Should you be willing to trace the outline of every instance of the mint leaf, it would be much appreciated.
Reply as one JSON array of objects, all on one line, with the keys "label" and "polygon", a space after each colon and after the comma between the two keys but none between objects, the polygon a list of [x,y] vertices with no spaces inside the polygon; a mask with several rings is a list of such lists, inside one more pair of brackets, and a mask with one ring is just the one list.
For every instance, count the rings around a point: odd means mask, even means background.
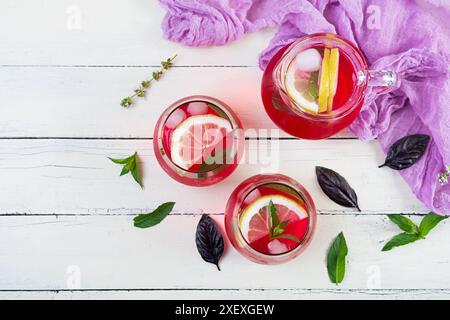
[{"label": "mint leaf", "polygon": [[391,249],[411,243],[421,239],[421,236],[418,234],[413,234],[405,232],[395,236],[383,247],[382,251],[390,251]]},{"label": "mint leaf", "polygon": [[283,233],[285,229],[289,223],[291,221],[288,220],[281,222],[279,225],[274,227],[273,230],[273,238],[277,237],[279,235],[283,234]]},{"label": "mint leaf", "polygon": [[423,218],[420,224],[419,228],[421,237],[424,237],[429,234],[430,231],[435,227],[442,221],[448,218],[448,216],[444,216],[438,215],[432,212],[431,211],[428,215]]},{"label": "mint leaf", "polygon": [[282,234],[284,231],[285,230],[280,228],[280,227],[277,227],[273,228],[272,234],[272,238],[278,237],[277,236]]},{"label": "mint leaf", "polygon": [[311,74],[308,84],[308,88],[310,93],[314,98],[314,99],[318,99],[319,97],[319,93],[318,82],[319,72],[317,71]]},{"label": "mint leaf", "polygon": [[345,260],[348,253],[348,249],[345,238],[343,233],[341,232],[335,239],[331,245],[328,251],[327,258],[327,268],[329,277],[331,281],[337,285],[343,281],[345,274],[346,262]]},{"label": "mint leaf", "polygon": [[133,155],[122,159],[117,159],[109,157],[107,158],[109,159],[113,162],[117,164],[123,165],[122,172],[121,170],[120,176],[122,176],[126,174],[131,172],[131,174],[136,182],[143,188],[143,187],[140,175],[139,166],[139,161],[138,156],[136,151]]},{"label": "mint leaf", "polygon": [[279,223],[278,215],[277,214],[277,210],[272,200],[270,200],[269,205],[269,215],[270,215],[269,219],[271,235],[273,236],[274,229],[278,227]]},{"label": "mint leaf", "polygon": [[117,159],[109,157],[107,158],[109,159],[113,162],[117,164],[126,164],[132,159],[134,155],[126,158],[121,159]]},{"label": "mint leaf", "polygon": [[218,168],[224,164],[232,163],[231,162],[228,155],[231,152],[226,149],[222,149],[217,151],[203,159],[202,163],[197,171],[201,173],[211,171]]},{"label": "mint leaf", "polygon": [[399,214],[392,214],[388,215],[388,217],[391,221],[397,225],[400,229],[408,233],[418,234],[419,230],[419,229],[415,223],[408,218]]},{"label": "mint leaf", "polygon": [[288,220],[284,220],[286,221],[281,222],[278,227],[279,228],[283,230],[285,229],[290,221]]},{"label": "mint leaf", "polygon": [[284,234],[285,229],[289,223],[289,220],[287,220],[280,222],[279,219],[276,206],[274,205],[272,200],[270,200],[268,209],[269,211],[269,225],[270,231],[269,229],[270,234],[269,235],[271,239],[274,239],[283,238],[292,240],[300,244],[300,240],[296,237],[290,234]]},{"label": "mint leaf", "polygon": [[122,176],[128,173],[129,171],[130,173],[130,169],[126,166],[125,165],[122,169],[122,172],[121,170],[120,176]]},{"label": "mint leaf", "polygon": [[130,169],[132,175],[135,181],[143,188],[143,187],[139,171],[138,161],[137,157],[137,153],[133,160],[133,165]]},{"label": "mint leaf", "polygon": [[272,238],[277,239],[282,238],[289,239],[296,242],[296,243],[300,243],[300,240],[296,237],[294,235],[288,234],[280,234],[275,236]]},{"label": "mint leaf", "polygon": [[161,205],[152,212],[147,214],[138,215],[138,216],[134,218],[134,226],[138,228],[145,228],[152,227],[158,224],[167,217],[168,214],[172,211],[175,204],[175,202],[168,202]]},{"label": "mint leaf", "polygon": [[295,199],[299,201],[302,204],[304,204],[305,200],[300,196],[300,194],[290,187],[286,185],[279,183],[268,183],[270,184],[266,184],[263,186],[270,188],[289,194],[295,197]]},{"label": "mint leaf", "polygon": [[229,120],[229,118],[228,116],[222,109],[215,105],[211,103],[207,103],[208,106],[212,109],[221,117],[225,119]]},{"label": "mint leaf", "polygon": [[272,103],[275,109],[280,110],[278,111],[283,111],[286,109],[282,107],[281,97],[273,95],[272,98]]},{"label": "mint leaf", "polygon": [[140,175],[139,170],[137,164],[131,171],[131,173],[134,179],[141,187],[142,189],[143,187],[143,186]]}]

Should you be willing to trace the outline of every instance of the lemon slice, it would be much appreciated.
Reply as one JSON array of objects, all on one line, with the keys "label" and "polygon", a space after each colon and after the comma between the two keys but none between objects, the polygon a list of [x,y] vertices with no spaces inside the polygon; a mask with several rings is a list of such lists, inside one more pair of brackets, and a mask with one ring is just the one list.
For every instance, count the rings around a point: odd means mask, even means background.
[{"label": "lemon slice", "polygon": [[285,82],[285,87],[288,94],[300,107],[308,112],[313,113],[318,113],[319,107],[314,96],[313,96],[309,90],[309,79],[304,78],[300,78],[296,76],[297,70],[297,65],[294,60],[290,65],[286,73]]},{"label": "lemon slice", "polygon": [[330,74],[329,70],[330,62],[330,49],[325,48],[324,53],[324,57],[322,63],[320,82],[319,95],[318,103],[319,107],[319,113],[326,112],[328,109],[328,99],[330,91]]},{"label": "lemon slice", "polygon": [[304,219],[308,217],[306,210],[298,203],[296,201],[282,195],[277,194],[273,195],[267,195],[259,198],[246,207],[240,216],[238,225],[244,237],[248,240],[252,242],[269,235],[268,212],[268,208],[271,200],[277,207],[277,213],[280,221],[284,221],[288,220],[292,223],[298,220]]},{"label": "lemon slice", "polygon": [[333,102],[337,87],[338,82],[339,60],[340,55],[339,50],[338,48],[334,48],[332,49],[331,49],[329,65],[329,92],[327,106],[327,112],[331,112],[333,107]]},{"label": "lemon slice", "polygon": [[202,115],[192,116],[186,119],[176,127],[172,135],[171,144],[171,160],[180,167],[187,170],[194,164],[201,164],[204,157],[204,151],[221,143],[226,138],[226,134],[233,130],[229,121],[215,115],[208,114],[206,115]]}]

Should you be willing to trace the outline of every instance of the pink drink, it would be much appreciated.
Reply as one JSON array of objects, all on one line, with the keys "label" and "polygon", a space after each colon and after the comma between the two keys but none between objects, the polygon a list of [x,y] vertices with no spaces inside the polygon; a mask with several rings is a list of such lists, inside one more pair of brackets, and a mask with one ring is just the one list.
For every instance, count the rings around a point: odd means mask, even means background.
[{"label": "pink drink", "polygon": [[314,34],[300,39],[286,46],[276,53],[269,63],[264,73],[261,89],[263,103],[267,113],[276,125],[286,132],[294,136],[305,139],[322,139],[332,136],[350,125],[358,115],[363,105],[368,86],[377,86],[380,94],[395,90],[398,84],[396,74],[391,71],[369,71],[367,64],[360,50],[351,42],[339,36],[330,34]]},{"label": "pink drink", "polygon": [[237,166],[243,148],[242,131],[242,126],[234,113],[223,103],[213,98],[202,96],[192,96],[178,101],[168,108],[160,118],[155,129],[153,142],[155,154],[162,168],[173,178],[181,183],[194,186],[207,186],[221,181],[233,172]]},{"label": "pink drink", "polygon": [[[228,200],[225,215],[225,224],[228,236],[232,244],[238,251],[249,259],[258,263],[269,264],[276,264],[288,261],[296,257],[306,248],[310,241],[316,224],[316,213],[313,201],[305,189],[299,184],[288,177],[279,174],[275,175],[258,175],[246,180],[237,187]],[[270,206],[273,205],[278,222],[274,224]]]}]

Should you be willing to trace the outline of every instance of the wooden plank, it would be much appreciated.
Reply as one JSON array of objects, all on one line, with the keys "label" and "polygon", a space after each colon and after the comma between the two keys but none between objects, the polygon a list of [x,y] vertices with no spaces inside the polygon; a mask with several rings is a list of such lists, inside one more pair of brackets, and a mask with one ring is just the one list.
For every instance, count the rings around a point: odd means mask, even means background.
[{"label": "wooden plank", "polygon": [[[167,73],[164,78],[150,89],[146,100],[139,99],[136,105],[127,109],[120,106],[121,99],[133,93],[134,88],[156,68],[29,68],[9,67],[0,72],[0,95],[7,104],[0,109],[0,137],[120,137],[147,138],[152,136],[154,125],[163,111],[176,100],[190,95],[201,94],[218,97],[236,111],[243,123],[245,129],[253,129],[258,136],[268,136],[267,130],[276,128],[264,110],[260,95],[260,84],[261,72],[257,67],[227,68],[214,67],[208,68],[174,68]],[[352,137],[349,132],[344,132],[338,137]],[[289,136],[279,131],[278,136],[285,137]]]},{"label": "wooden plank", "polygon": [[36,0],[31,2],[26,0],[2,0],[2,7],[0,13],[0,34],[2,41],[2,48],[0,52],[0,65],[154,65],[158,65],[161,60],[178,53],[180,57],[177,61],[180,65],[246,65],[257,66],[257,56],[267,46],[275,31],[269,30],[258,32],[226,46],[211,48],[190,48],[163,39],[161,24],[165,11],[157,1],[137,0],[133,1],[113,0],[79,0],[75,2],[70,0]]},{"label": "wooden plank", "polygon": [[[358,193],[360,206],[365,213],[377,214],[391,212],[426,213],[427,209],[416,199],[397,172],[376,166],[385,158],[375,142],[365,143],[355,140],[302,141],[298,140],[247,140],[247,151],[240,166],[228,179],[214,186],[203,188],[187,187],[176,182],[167,176],[156,161],[150,140],[86,140],[42,139],[20,140],[0,140],[0,169],[3,186],[0,190],[1,214],[133,214],[148,211],[164,201],[177,201],[175,213],[222,213],[228,197],[236,186],[245,179],[253,175],[265,172],[280,172],[296,179],[305,185],[315,200],[319,212],[323,214],[347,214],[353,211],[336,205],[324,195],[317,183],[314,169],[316,165],[330,167],[345,176]],[[107,156],[124,157],[135,151],[141,156],[143,172],[144,191],[129,176],[119,177],[120,167],[108,160]]]},{"label": "wooden plank", "polygon": [[[450,241],[450,235],[447,231],[449,223],[444,221],[424,240],[386,253],[380,252],[384,242],[400,231],[385,216],[319,216],[316,235],[310,247],[297,259],[287,264],[276,266],[263,266],[248,261],[227,244],[219,273],[214,265],[203,262],[196,250],[194,240],[195,228],[200,216],[178,216],[170,216],[157,227],[150,229],[137,229],[132,226],[132,217],[123,216],[33,217],[0,217],[0,290],[119,289],[241,289],[293,289],[336,290],[399,289],[432,289],[441,290],[450,288],[450,275],[447,271],[450,261],[450,252],[439,245]],[[327,249],[332,240],[341,230],[345,233],[349,247],[348,266],[345,280],[338,288],[328,280],[325,259]],[[216,221],[223,227],[223,217],[215,216]]]},{"label": "wooden plank", "polygon": [[104,299],[113,300],[117,299],[148,300],[163,300],[167,299],[198,300],[224,299],[237,300],[272,300],[276,299],[289,300],[291,299],[300,300],[344,300],[348,299],[355,300],[364,300],[368,299],[373,300],[383,299],[408,300],[412,299],[423,300],[446,300],[450,298],[450,290],[446,289],[415,289],[410,289],[406,290],[398,289],[385,290],[381,289],[356,289],[352,290],[328,289],[281,289],[277,290],[239,289],[226,290],[222,289],[210,289],[206,290],[192,289],[185,290],[181,289],[163,289],[159,290],[81,290],[45,291],[0,291],[0,299],[5,300],[23,300],[46,299],[56,300],[79,299],[83,300],[87,299],[91,300]]},{"label": "wooden plank", "polygon": [[[163,80],[153,86],[149,91],[147,100],[140,100],[138,105],[127,110],[120,106],[121,99],[130,94],[140,81],[148,77],[155,68],[6,68],[0,75],[0,96],[9,101],[8,106],[0,110],[0,136],[31,137],[39,136],[76,137],[152,137],[153,128],[160,115],[170,104],[183,97],[195,94],[211,95],[221,99],[234,108],[239,114],[246,126],[259,128],[274,127],[263,109],[259,93],[260,71],[256,68],[174,68],[165,75]],[[243,83],[246,87],[237,88],[229,83]]]}]

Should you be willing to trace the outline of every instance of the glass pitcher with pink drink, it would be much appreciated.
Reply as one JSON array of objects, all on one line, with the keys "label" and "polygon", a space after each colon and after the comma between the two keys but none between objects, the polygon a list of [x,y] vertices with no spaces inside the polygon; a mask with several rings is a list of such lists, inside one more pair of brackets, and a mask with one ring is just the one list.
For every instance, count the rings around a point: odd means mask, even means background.
[{"label": "glass pitcher with pink drink", "polygon": [[363,105],[368,87],[377,87],[377,93],[386,93],[398,88],[398,81],[396,73],[390,70],[374,71],[369,70],[366,60],[360,50],[351,42],[337,35],[331,34],[314,34],[302,38],[282,48],[270,61],[264,73],[262,83],[262,95],[263,103],[267,113],[277,126],[286,132],[294,136],[305,139],[323,139],[334,135],[351,124],[358,115]]}]

